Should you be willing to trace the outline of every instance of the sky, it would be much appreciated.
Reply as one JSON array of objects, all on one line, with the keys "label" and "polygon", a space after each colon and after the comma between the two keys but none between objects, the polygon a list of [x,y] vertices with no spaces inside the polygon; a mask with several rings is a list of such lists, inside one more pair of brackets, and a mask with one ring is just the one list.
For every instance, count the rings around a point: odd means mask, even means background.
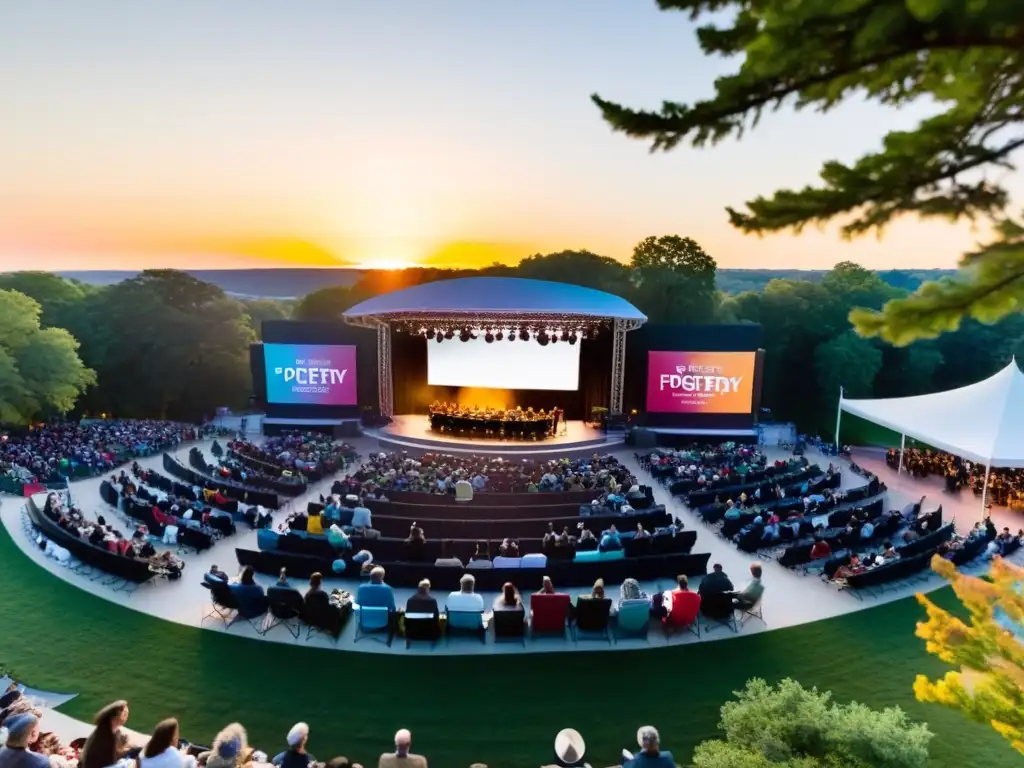
[{"label": "sky", "polygon": [[884,235],[845,243],[834,229],[760,238],[742,235],[729,226],[725,208],[762,194],[812,183],[825,159],[851,160],[877,147],[886,130],[912,126],[925,112],[888,110],[853,102],[826,116],[785,111],[769,116],[742,141],[651,156],[645,144],[611,132],[588,97],[594,92],[638,108],[710,96],[714,77],[732,71],[737,63],[703,58],[685,15],[659,12],[653,0],[435,0],[431,3],[251,0],[93,0],[78,3],[11,0],[0,5],[0,268],[49,270],[306,266],[476,266],[564,249],[585,249],[627,261],[635,243],[649,235],[678,234],[694,238],[726,268],[827,268],[845,259],[878,269],[948,267],[987,234],[964,226],[903,220]]}]

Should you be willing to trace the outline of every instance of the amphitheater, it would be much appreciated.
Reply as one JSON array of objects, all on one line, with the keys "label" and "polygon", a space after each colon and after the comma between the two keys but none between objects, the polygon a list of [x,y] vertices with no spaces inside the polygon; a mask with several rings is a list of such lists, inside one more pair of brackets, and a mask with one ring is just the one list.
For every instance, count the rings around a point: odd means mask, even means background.
[{"label": "amphitheater", "polygon": [[[623,746],[632,746],[637,725],[653,722],[677,756],[689,754],[696,742],[713,736],[720,705],[750,677],[792,678],[833,691],[838,700],[853,699],[880,706],[897,703],[931,724],[939,765],[986,765],[1010,765],[997,738],[948,711],[915,703],[911,689],[914,674],[942,669],[923,654],[913,626],[923,615],[912,595],[944,586],[934,574],[871,596],[856,595],[765,559],[763,619],[749,619],[735,632],[710,625],[698,637],[685,633],[591,642],[565,635],[508,643],[454,636],[434,644],[356,640],[356,621],[348,621],[339,638],[274,630],[262,634],[247,623],[208,620],[210,594],[200,580],[213,563],[236,573],[234,548],[256,550],[258,533],[246,527],[202,553],[188,555],[182,580],[150,582],[133,591],[119,591],[61,565],[37,547],[26,519],[26,500],[3,497],[0,570],[5,598],[3,671],[31,687],[44,710],[45,727],[68,741],[88,735],[90,714],[111,699],[129,699],[133,723],[142,731],[170,713],[180,718],[184,734],[200,744],[231,720],[246,723],[252,742],[273,754],[295,720],[310,723],[313,754],[376,755],[387,748],[387,736],[401,726],[412,729],[416,749],[437,765],[540,765],[551,761],[551,739],[560,728],[573,727],[585,735],[593,765],[611,763]],[[974,498],[946,495],[937,483],[896,474],[885,465],[883,454],[866,450],[853,455],[858,464],[885,481],[885,508],[900,509],[925,497],[924,509],[943,506],[944,518],[965,534],[981,516]],[[613,452],[698,539],[693,551],[705,553],[740,585],[754,559],[704,525],[688,507],[642,469],[633,450],[622,446]],[[126,521],[100,497],[101,477],[71,483],[71,501],[89,517],[102,515],[124,527]],[[275,513],[275,524],[328,492],[339,474],[322,480]],[[867,484],[844,460],[809,453],[808,461],[839,466],[845,492]],[[1020,527],[1017,513],[998,507],[991,511],[997,526]],[[650,594],[673,588],[672,573],[641,585]],[[210,457],[211,441],[182,445],[173,456],[183,463],[194,445]],[[353,442],[361,456],[380,449],[375,440],[365,436]],[[324,585],[356,592],[357,581],[329,578]],[[161,471],[162,455],[141,459],[141,466]],[[399,588],[395,597],[401,606],[413,590]],[[781,449],[767,449],[768,459],[788,458]],[[618,584],[608,584],[610,596],[618,598]],[[260,574],[258,581],[269,586],[274,577]]]}]

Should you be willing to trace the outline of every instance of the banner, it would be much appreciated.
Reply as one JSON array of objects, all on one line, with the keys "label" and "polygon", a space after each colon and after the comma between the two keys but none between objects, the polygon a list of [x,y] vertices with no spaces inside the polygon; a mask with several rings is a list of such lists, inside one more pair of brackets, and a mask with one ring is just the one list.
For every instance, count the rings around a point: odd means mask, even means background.
[{"label": "banner", "polygon": [[300,345],[264,344],[264,353],[267,387],[267,403],[280,404],[357,405],[356,365],[356,347],[349,345]]},{"label": "banner", "polygon": [[753,384],[756,352],[718,352],[650,351],[648,363],[647,411],[657,413],[745,414],[751,412],[753,396]]}]

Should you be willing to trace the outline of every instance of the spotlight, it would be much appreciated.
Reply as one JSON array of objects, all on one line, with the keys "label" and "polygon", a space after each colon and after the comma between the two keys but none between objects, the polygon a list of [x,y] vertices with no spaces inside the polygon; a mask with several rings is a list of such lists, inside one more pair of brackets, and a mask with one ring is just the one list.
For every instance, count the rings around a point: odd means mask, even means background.
[{"label": "spotlight", "polygon": [[454,338],[454,334],[453,330],[450,328],[446,330],[444,334],[444,338],[450,340]]},{"label": "spotlight", "polygon": [[432,340],[435,336],[436,331],[432,328],[426,330],[426,337],[428,340]]},{"label": "spotlight", "polygon": [[568,342],[572,345],[576,344],[577,340],[577,334],[574,332],[570,334],[568,338]]},{"label": "spotlight", "polygon": [[499,341],[503,340],[503,331],[499,328],[494,337],[497,341]]},{"label": "spotlight", "polygon": [[440,344],[444,339],[443,335],[439,333],[436,336],[436,342]]},{"label": "spotlight", "polygon": [[530,340],[530,335],[527,329],[525,327],[520,329],[519,334],[519,339],[525,342]]},{"label": "spotlight", "polygon": [[485,342],[489,344],[494,342],[495,338],[494,334],[489,330],[485,333]]}]

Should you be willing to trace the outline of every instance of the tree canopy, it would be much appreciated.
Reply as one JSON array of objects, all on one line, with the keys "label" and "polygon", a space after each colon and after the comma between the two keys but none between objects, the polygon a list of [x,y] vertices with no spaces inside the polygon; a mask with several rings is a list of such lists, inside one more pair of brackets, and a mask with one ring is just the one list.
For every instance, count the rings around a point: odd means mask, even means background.
[{"label": "tree canopy", "polygon": [[969,576],[958,571],[949,561],[935,555],[932,567],[950,581],[956,594],[968,612],[967,622],[938,607],[923,594],[917,598],[927,610],[928,620],[918,625],[916,634],[926,641],[928,652],[959,668],[949,672],[942,678],[933,682],[919,674],[913,687],[918,700],[941,704],[960,710],[972,719],[990,725],[1011,743],[1015,749],[1024,754],[1024,569],[995,557],[988,579]]},{"label": "tree canopy", "polygon": [[698,744],[693,757],[693,768],[923,768],[929,761],[928,748],[932,735],[926,724],[913,723],[900,708],[889,708],[878,712],[856,702],[844,705],[833,702],[830,693],[805,688],[795,681],[786,678],[775,687],[756,677],[722,707],[719,727],[723,738]]},{"label": "tree canopy", "polygon": [[26,295],[12,290],[0,290],[0,423],[25,424],[40,416],[65,413],[71,410],[82,393],[97,381],[94,372],[85,367],[78,354],[79,344],[68,331],[58,328],[40,328],[42,310],[38,302]]},{"label": "tree canopy", "polygon": [[[860,333],[902,344],[957,328],[965,316],[989,323],[1020,310],[1024,292],[1024,228],[1006,214],[1009,196],[1002,182],[1015,151],[1024,145],[1024,14],[1019,3],[925,0],[658,0],[661,9],[686,11],[694,19],[715,18],[697,29],[698,42],[706,56],[740,57],[738,72],[716,79],[713,97],[690,105],[666,101],[658,111],[633,110],[595,94],[593,99],[612,128],[650,142],[652,151],[669,151],[684,142],[703,148],[755,128],[765,110],[789,105],[825,112],[850,99],[863,98],[894,108],[917,100],[936,105],[936,111],[911,130],[888,132],[880,149],[851,163],[825,162],[820,184],[747,201],[745,210],[727,209],[731,223],[744,232],[762,234],[841,220],[844,238],[880,231],[900,215],[913,214],[923,218],[989,220],[997,223],[995,240],[962,259],[962,271],[956,278],[922,286],[914,295],[890,301],[882,311],[861,310],[850,315]],[[731,10],[731,24],[716,23]]]}]

